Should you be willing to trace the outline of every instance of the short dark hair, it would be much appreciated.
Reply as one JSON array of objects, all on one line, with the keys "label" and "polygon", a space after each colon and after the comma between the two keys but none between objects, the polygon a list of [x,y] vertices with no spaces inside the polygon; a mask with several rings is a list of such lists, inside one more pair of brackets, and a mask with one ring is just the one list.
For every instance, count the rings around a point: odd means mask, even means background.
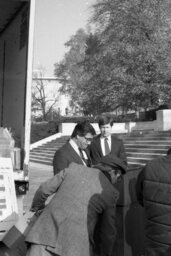
[{"label": "short dark hair", "polygon": [[91,122],[85,121],[78,123],[75,127],[71,136],[71,138],[73,138],[77,136],[78,135],[82,137],[86,135],[88,133],[92,134],[94,136],[96,134],[95,130],[91,124],[89,123]]},{"label": "short dark hair", "polygon": [[105,116],[101,116],[101,118],[100,116],[98,121],[99,127],[103,125],[110,124],[111,128],[113,125],[114,121],[112,117]]},{"label": "short dark hair", "polygon": [[171,155],[171,147],[170,147],[167,152],[167,155]]}]

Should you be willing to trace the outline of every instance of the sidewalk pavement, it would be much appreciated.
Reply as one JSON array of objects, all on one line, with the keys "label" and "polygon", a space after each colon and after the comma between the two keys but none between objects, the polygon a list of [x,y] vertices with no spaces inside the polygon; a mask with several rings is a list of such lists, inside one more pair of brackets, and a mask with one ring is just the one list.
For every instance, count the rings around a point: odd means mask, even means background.
[{"label": "sidewalk pavement", "polygon": [[24,197],[24,210],[26,213],[29,209],[31,205],[32,200],[36,190],[38,189],[39,185],[45,181],[53,176],[53,166],[44,165],[31,162],[29,168],[29,189]]}]

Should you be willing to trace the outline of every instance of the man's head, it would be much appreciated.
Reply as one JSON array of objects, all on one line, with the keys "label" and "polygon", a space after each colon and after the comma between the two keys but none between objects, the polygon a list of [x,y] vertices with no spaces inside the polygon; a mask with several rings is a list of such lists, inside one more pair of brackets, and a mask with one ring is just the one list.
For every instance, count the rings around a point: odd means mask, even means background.
[{"label": "man's head", "polygon": [[113,118],[105,116],[101,116],[99,119],[98,123],[99,125],[99,127],[101,134],[102,137],[107,137],[111,135],[112,131],[113,121],[114,123]]},{"label": "man's head", "polygon": [[76,125],[72,134],[71,137],[76,143],[78,147],[82,149],[86,149],[89,144],[91,144],[91,142],[95,134],[96,134],[94,129],[92,125],[87,121],[82,121],[84,122],[81,122]]},{"label": "man's head", "polygon": [[100,161],[100,163],[93,167],[96,168],[102,171],[107,177],[111,182],[112,183],[116,183],[117,179],[123,174],[126,172],[127,168],[121,159],[115,156],[109,155],[105,155],[107,156],[103,156]]}]

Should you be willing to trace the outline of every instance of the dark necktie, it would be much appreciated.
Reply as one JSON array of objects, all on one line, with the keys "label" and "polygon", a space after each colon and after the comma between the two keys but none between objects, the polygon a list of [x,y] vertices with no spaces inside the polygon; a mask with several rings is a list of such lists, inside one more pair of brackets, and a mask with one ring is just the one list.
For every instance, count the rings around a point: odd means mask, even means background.
[{"label": "dark necktie", "polygon": [[87,167],[88,165],[88,159],[85,158],[83,152],[81,148],[79,148],[80,156],[83,161],[86,165]]},{"label": "dark necktie", "polygon": [[105,138],[104,142],[105,148],[105,155],[108,155],[110,152],[110,150],[108,142],[108,138]]}]

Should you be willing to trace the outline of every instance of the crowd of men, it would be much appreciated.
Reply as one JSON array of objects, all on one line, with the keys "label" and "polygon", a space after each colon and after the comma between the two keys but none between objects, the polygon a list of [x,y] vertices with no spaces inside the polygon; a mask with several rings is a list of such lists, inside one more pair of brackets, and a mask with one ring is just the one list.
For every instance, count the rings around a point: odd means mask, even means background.
[{"label": "crowd of men", "polygon": [[[51,256],[55,255],[60,256],[115,256],[114,247],[117,238],[116,219],[116,204],[119,196],[119,192],[114,185],[127,173],[127,161],[123,141],[112,135],[113,120],[103,115],[99,120],[99,124],[100,134],[96,135],[94,128],[89,122],[82,122],[77,124],[74,129],[70,138],[63,147],[56,151],[53,161],[54,176],[39,187],[34,196],[30,211],[35,212],[38,216],[36,221],[28,233],[25,240],[28,246],[27,256]],[[144,256],[166,256],[171,255],[171,201],[170,197],[171,185],[171,149],[169,149],[167,155],[151,161],[143,168],[138,177],[136,185],[137,196],[138,200],[143,207],[146,213],[145,240]],[[46,206],[46,199],[53,194],[54,196]]]},{"label": "crowd of men", "polygon": [[78,123],[75,127],[70,139],[63,147],[56,151],[53,161],[54,173],[54,177],[49,180],[40,186],[35,195],[32,203],[31,210],[37,212],[44,208],[46,199],[52,194],[56,194],[48,205],[42,212],[38,219],[26,238],[27,243],[30,245],[27,253],[28,256],[39,255],[45,256],[56,255],[74,256],[78,255],[82,256],[95,255],[112,255],[117,232],[115,224],[115,212],[116,204],[119,194],[114,185],[118,178],[126,172],[127,168],[126,156],[122,140],[118,139],[112,135],[113,120],[104,116],[99,119],[100,134],[96,136],[93,126],[88,122]]}]

